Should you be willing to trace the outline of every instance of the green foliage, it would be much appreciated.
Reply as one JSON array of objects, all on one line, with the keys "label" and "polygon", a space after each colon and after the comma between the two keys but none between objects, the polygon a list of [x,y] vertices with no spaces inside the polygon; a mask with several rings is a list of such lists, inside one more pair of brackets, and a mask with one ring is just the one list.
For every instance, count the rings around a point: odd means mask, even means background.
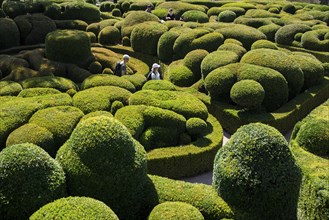
[{"label": "green foliage", "polygon": [[109,117],[113,117],[113,116],[110,112],[106,111],[94,111],[96,112],[92,112],[87,114],[80,119],[80,121],[82,121],[93,117],[104,116]]},{"label": "green foliage", "polygon": [[112,26],[108,26],[101,30],[98,36],[98,41],[100,44],[107,45],[114,45],[120,42],[121,38],[121,34],[119,30],[116,27]]},{"label": "green foliage", "polygon": [[122,24],[122,26],[121,33],[123,37],[126,36],[130,37],[131,33],[136,25],[144,22],[149,21],[159,22],[159,18],[152,14],[144,11],[131,11],[133,12],[129,12],[129,13],[124,20]]},{"label": "green foliage", "polygon": [[95,61],[91,63],[88,68],[89,72],[93,74],[99,74],[101,73],[103,68],[102,67],[101,63],[97,61]]},{"label": "green foliage", "polygon": [[205,23],[209,21],[209,19],[206,13],[198,10],[191,10],[184,12],[182,15],[182,17],[186,23],[187,22],[191,21],[194,22]]},{"label": "green foliage", "polygon": [[235,16],[240,16],[244,14],[245,14],[246,10],[240,7],[211,7],[207,12],[208,16],[218,16],[221,12],[226,11],[231,11],[235,13],[237,15]]},{"label": "green foliage", "polygon": [[20,32],[21,43],[27,45],[40,44],[45,42],[46,35],[51,32],[56,30],[56,25],[54,21],[48,17],[40,14],[34,14],[32,15],[29,14],[25,15],[17,16],[14,20]]},{"label": "green foliage", "polygon": [[162,8],[167,10],[168,11],[171,7],[173,10],[177,21],[178,20],[179,20],[182,15],[186,12],[191,10],[195,10],[203,12],[206,12],[205,8],[199,5],[190,4],[185,2],[172,2],[168,1],[170,2],[164,2],[158,5],[157,8],[162,9]]},{"label": "green foliage", "polygon": [[316,155],[323,156],[329,156],[329,122],[328,120],[320,119],[315,119],[307,122],[301,125],[299,129],[298,133],[296,137],[296,141],[298,145],[302,147],[308,151]]},{"label": "green foliage", "polygon": [[292,24],[286,25],[282,27],[276,32],[275,37],[275,42],[279,44],[286,45],[296,45],[295,40],[295,35],[298,33],[304,33],[311,30],[311,29],[308,25],[295,23],[297,24]]},{"label": "green foliage", "polygon": [[274,69],[281,73],[285,78],[288,84],[289,92],[289,98],[295,97],[301,90],[304,84],[304,78],[303,73],[298,63],[293,59],[286,53],[282,51],[277,50],[265,49],[258,49],[250,51],[242,57],[241,62],[253,64],[262,66]]},{"label": "green foliage", "polygon": [[168,67],[166,74],[170,76],[169,77],[170,81],[175,85],[183,87],[187,87],[192,85],[200,79],[196,76],[193,73],[189,68],[184,65],[173,63]]},{"label": "green foliage", "polygon": [[131,94],[129,91],[122,88],[117,87],[113,86],[100,86],[91,88],[78,92],[73,98],[73,104],[80,109],[86,114],[94,111],[98,111],[102,110],[106,111],[110,111],[111,107],[111,103],[115,101],[119,101],[126,105]]},{"label": "green foliage", "polygon": [[220,50],[211,53],[204,58],[201,64],[201,69],[202,77],[205,78],[209,73],[217,68],[227,65],[231,63],[234,63],[239,61],[239,57],[235,52],[229,51],[224,51]]},{"label": "green foliage", "polygon": [[200,135],[204,134],[207,130],[207,123],[203,120],[199,118],[191,118],[187,120],[186,125],[186,129],[191,136],[196,135]]},{"label": "green foliage", "polygon": [[110,12],[115,8],[115,4],[113,2],[105,1],[106,2],[102,2],[100,5],[100,11],[103,12]]},{"label": "green foliage", "polygon": [[267,125],[258,123],[243,126],[232,136],[227,144],[219,150],[216,156],[214,167],[213,185],[221,197],[227,201],[234,211],[236,218],[251,219],[265,219],[270,218],[283,219],[292,219],[296,218],[299,187],[301,179],[301,174],[288,147],[286,140],[277,130]]},{"label": "green foliage", "polygon": [[245,9],[247,11],[251,9],[256,9],[256,6],[254,4],[245,2],[234,2],[230,3],[227,3],[222,6],[223,7],[239,7]]},{"label": "green foliage", "polygon": [[80,30],[84,31],[86,30],[88,25],[85,21],[79,20],[55,20],[56,28],[59,29],[65,29]]},{"label": "green foliage", "polygon": [[162,90],[167,90],[176,91],[176,86],[172,83],[170,81],[164,80],[150,80],[145,83],[142,89],[145,90],[157,90],[155,91]]},{"label": "green foliage", "polygon": [[147,1],[142,1],[140,2],[135,2],[131,4],[130,5],[130,9],[131,11],[146,10],[148,5],[149,5],[153,6],[151,7],[154,8],[154,6],[151,2]]},{"label": "green foliage", "polygon": [[136,90],[135,86],[128,80],[124,78],[115,75],[101,74],[96,74],[98,75],[93,75],[84,80],[82,84],[81,85],[82,90],[88,89],[93,87],[104,86],[114,86],[122,88],[127,90],[131,92],[135,92]]},{"label": "green foliage", "polygon": [[13,19],[14,18],[17,16],[26,14],[27,13],[27,9],[25,4],[23,2],[17,1],[3,1],[2,5],[1,6],[5,14],[9,17]]},{"label": "green foliage", "polygon": [[282,10],[286,12],[291,14],[295,14],[296,10],[297,10],[296,7],[292,4],[285,4],[282,8]]},{"label": "green foliage", "polygon": [[84,197],[68,197],[66,198],[62,198],[47,204],[41,208],[30,217],[31,220],[56,219],[78,219],[85,220],[89,219],[91,220],[102,219],[115,220],[119,220],[115,213],[107,206],[104,203],[92,198]]},{"label": "green foliage", "polygon": [[265,34],[267,39],[268,40],[274,42],[275,40],[275,35],[277,31],[282,27],[276,24],[272,23],[272,24],[265,25],[258,28],[258,30]]},{"label": "green foliage", "polygon": [[154,127],[148,127],[141,135],[139,140],[145,149],[147,151],[158,148],[161,148],[169,146],[174,146],[178,144],[179,133],[177,131],[174,127],[169,128],[156,126],[152,126]]},{"label": "green foliage", "polygon": [[132,138],[127,129],[116,119],[104,116],[90,118],[80,122],[73,132],[68,140],[60,149],[57,154],[56,158],[64,168],[68,181],[68,188],[71,194],[75,196],[87,196],[92,197],[104,202],[121,218],[128,219],[142,219],[144,214],[149,210],[144,210],[150,201],[145,201],[143,196],[149,190],[144,187],[147,181],[146,168],[146,153],[142,146]]},{"label": "green foliage", "polygon": [[158,194],[160,204],[167,202],[184,202],[192,205],[198,209],[201,212],[205,219],[214,220],[222,219],[229,218],[227,219],[233,218],[233,214],[230,208],[222,198],[218,196],[214,189],[210,186],[202,184],[194,184],[186,182],[164,178],[159,176],[150,176]]},{"label": "green foliage", "polygon": [[13,20],[8,18],[0,18],[0,50],[6,49],[12,47],[19,46],[20,44],[20,32],[18,28]]},{"label": "green foliage", "polygon": [[234,24],[236,25],[231,25],[227,27],[216,30],[219,32],[224,35],[225,39],[230,38],[236,39],[243,43],[244,49],[245,47],[248,51],[249,50],[252,44],[256,41],[262,39],[266,39],[266,37],[263,33],[256,29],[255,28],[244,25],[238,24]]},{"label": "green foliage", "polygon": [[6,147],[9,147],[13,145],[27,143],[31,143],[36,145],[42,148],[43,149],[52,156],[56,155],[56,151],[54,139],[54,135],[46,128],[40,126],[36,124],[29,123],[22,126],[15,130],[9,135],[7,140],[6,143]]},{"label": "green foliage", "polygon": [[234,11],[226,10],[227,11],[223,11],[218,14],[218,19],[216,19],[220,22],[233,22],[236,18],[237,16],[235,12]]},{"label": "green foliage", "polygon": [[200,68],[202,60],[209,54],[206,50],[202,49],[197,49],[188,53],[184,58],[184,65],[190,69],[193,73],[195,76],[195,78],[200,79],[201,77],[201,68]]},{"label": "green foliage", "polygon": [[18,97],[26,98],[27,97],[31,97],[47,95],[54,94],[60,94],[61,92],[55,89],[51,88],[28,88],[30,89],[25,89],[21,91],[18,95]]},{"label": "green foliage", "polygon": [[0,96],[15,96],[19,94],[22,90],[22,87],[19,83],[11,81],[0,81]]},{"label": "green foliage", "polygon": [[224,38],[222,34],[215,32],[211,33],[209,33],[202,36],[198,38],[193,40],[191,44],[191,49],[189,50],[202,49],[206,50],[209,52],[215,51],[224,41]]},{"label": "green foliage", "polygon": [[156,55],[157,53],[157,48],[159,39],[161,35],[165,33],[168,29],[165,25],[158,23],[152,22],[149,22],[141,24],[135,26],[131,34],[131,45],[134,51],[138,52],[142,52],[146,54],[152,55]]},{"label": "green foliage", "polygon": [[129,81],[135,86],[136,90],[138,90],[142,89],[142,88],[146,81],[147,81],[145,76],[142,74],[135,73],[137,74],[130,75],[126,75],[122,76],[122,78],[127,79]]},{"label": "green foliage", "polygon": [[56,107],[52,107],[40,110],[33,114],[29,121],[31,123],[38,125],[47,129],[54,135],[54,138],[56,149],[53,149],[51,153],[54,155],[59,147],[67,140],[75,127],[79,121],[84,115],[80,109],[70,106],[58,106]]},{"label": "green foliage", "polygon": [[305,49],[320,51],[328,51],[329,49],[329,41],[324,39],[324,37],[328,32],[328,30],[326,29],[321,29],[319,30],[309,31],[303,34],[301,41],[302,45]]},{"label": "green foliage", "polygon": [[65,173],[59,163],[53,159],[43,150],[35,145],[26,143],[16,145],[6,148],[0,152],[0,186],[1,190],[0,207],[0,215],[1,219],[26,219],[42,206],[54,200],[65,196],[66,194]]},{"label": "green foliage", "polygon": [[170,31],[166,31],[159,39],[157,49],[157,54],[160,60],[165,62],[169,62],[173,57],[174,53],[173,47],[176,40],[179,36],[179,34],[178,32]]},{"label": "green foliage", "polygon": [[304,84],[303,89],[307,89],[311,87],[319,84],[322,82],[324,75],[324,69],[322,63],[312,55],[305,53],[300,52],[296,52],[291,55],[291,56],[299,65],[303,72],[304,78]]},{"label": "green foliage", "polygon": [[230,90],[237,80],[235,75],[234,72],[229,69],[224,67],[225,68],[218,68],[214,70],[208,74],[204,81],[206,90],[209,92],[210,97],[214,100],[229,100],[230,96]]},{"label": "green foliage", "polygon": [[218,46],[218,50],[226,51],[230,51],[235,53],[239,56],[239,60],[247,51],[244,47],[234,43],[226,43],[222,44],[219,48]]},{"label": "green foliage", "polygon": [[258,28],[262,26],[272,24],[273,21],[271,21],[275,19],[273,18],[252,18],[244,16],[240,16],[234,20],[234,23],[239,24],[240,24],[256,28]]},{"label": "green foliage", "polygon": [[116,111],[123,107],[124,107],[123,103],[119,101],[114,101],[111,106],[111,109],[110,110],[113,115],[117,112]]},{"label": "green foliage", "polygon": [[185,219],[196,220],[204,220],[203,216],[198,209],[191,205],[186,203],[180,202],[165,202],[163,203],[158,205],[153,209],[148,218],[148,220],[153,220],[164,219],[162,218],[169,220],[181,220]]},{"label": "green foliage", "polygon": [[253,80],[242,80],[236,83],[235,83],[231,89],[230,94],[231,99],[237,104],[243,107],[250,109],[252,109],[260,107],[265,97],[265,93],[264,89],[261,84]]},{"label": "green foliage", "polygon": [[268,40],[257,40],[259,41],[254,42],[251,47],[251,50],[266,48],[269,49],[278,50],[278,48],[275,43],[272,42]]},{"label": "green foliage", "polygon": [[122,15],[121,11],[119,10],[121,9],[115,8],[112,10],[112,15],[116,17],[121,17]]},{"label": "green foliage", "polygon": [[40,87],[45,88],[53,88],[58,90],[62,92],[66,92],[67,90],[72,89],[77,90],[78,88],[76,84],[70,80],[62,77],[46,76],[44,77],[36,77],[28,79],[25,80],[21,82],[23,88],[25,89],[32,88],[36,88]]},{"label": "green foliage", "polygon": [[46,44],[45,46],[46,50],[45,52],[48,59],[60,62],[69,63],[76,63],[74,64],[82,63],[88,59],[91,55],[90,42],[88,35],[84,32],[76,30],[58,30],[48,34],[46,38]]},{"label": "green foliage", "polygon": [[147,105],[161,108],[171,110],[177,113],[183,115],[187,119],[194,117],[198,117],[205,120],[208,116],[207,108],[199,99],[192,95],[184,92],[161,90],[163,91],[146,90],[142,90],[135,93],[130,97],[129,102],[130,105]]}]

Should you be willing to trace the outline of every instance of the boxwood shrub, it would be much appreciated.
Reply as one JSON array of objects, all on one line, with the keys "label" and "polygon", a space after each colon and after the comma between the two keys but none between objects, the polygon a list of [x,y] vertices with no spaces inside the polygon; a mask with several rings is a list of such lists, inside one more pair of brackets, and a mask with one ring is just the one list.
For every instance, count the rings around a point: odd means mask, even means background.
[{"label": "boxwood shrub", "polygon": [[195,76],[193,72],[189,68],[184,65],[181,64],[181,62],[177,63],[178,62],[175,62],[170,65],[169,65],[168,69],[166,73],[167,77],[169,74],[169,80],[175,85],[183,87],[188,87],[192,85],[200,79],[199,77]]},{"label": "boxwood shrub", "polygon": [[198,79],[202,78],[201,77],[201,63],[204,58],[209,54],[207,50],[201,49],[197,49],[188,53],[184,58],[184,65],[190,69],[196,77]]},{"label": "boxwood shrub", "polygon": [[161,35],[161,37],[159,39],[157,47],[157,54],[160,60],[164,62],[168,62],[173,58],[174,52],[173,47],[176,40],[179,36],[179,33],[174,31],[168,31]]},{"label": "boxwood shrub", "polygon": [[17,96],[20,97],[24,98],[29,97],[41,96],[45,95],[56,94],[60,94],[61,92],[59,90],[51,88],[29,88],[21,91]]},{"label": "boxwood shrub", "polygon": [[0,186],[1,190],[0,207],[0,215],[1,219],[27,219],[32,214],[44,205],[56,199],[66,196],[66,183],[65,174],[59,163],[53,159],[43,150],[39,147],[33,144],[26,143],[24,144],[19,144],[6,148],[0,152]]},{"label": "boxwood shrub", "polygon": [[306,49],[320,51],[328,51],[329,49],[329,41],[325,39],[324,38],[328,31],[327,29],[321,29],[319,30],[309,31],[303,34],[302,38],[301,39],[302,46]]},{"label": "boxwood shrub", "polygon": [[0,33],[1,31],[0,40],[0,50],[6,49],[12,47],[19,46],[20,44],[20,32],[17,26],[13,20],[8,18],[0,18]]},{"label": "boxwood shrub", "polygon": [[37,211],[29,218],[32,220],[41,220],[46,218],[49,219],[59,218],[64,219],[74,219],[72,218],[81,219],[102,219],[115,220],[119,220],[116,214],[107,206],[102,202],[92,198],[86,197],[65,197],[67,198],[62,198],[54,201],[42,207]]},{"label": "boxwood shrub", "polygon": [[104,28],[100,31],[100,32],[98,36],[98,41],[100,44],[107,45],[114,45],[120,42],[121,38],[121,34],[118,28],[117,28],[113,26],[108,26]]},{"label": "boxwood shrub", "polygon": [[130,37],[131,33],[136,25],[144,22],[149,21],[159,22],[159,18],[156,16],[150,13],[143,11],[133,11],[128,13],[122,24],[121,33],[123,37],[126,36]]},{"label": "boxwood shrub", "polygon": [[16,96],[22,91],[22,87],[19,83],[11,81],[1,81],[0,84],[0,96]]},{"label": "boxwood shrub", "polygon": [[68,188],[72,196],[89,196],[104,202],[117,214],[119,218],[130,219],[142,219],[150,211],[145,209],[150,201],[145,201],[143,196],[149,189],[145,188],[147,182],[146,167],[146,153],[142,146],[132,138],[127,129],[116,119],[104,116],[90,118],[80,122],[73,132],[70,138],[60,149],[57,154],[56,158],[63,167],[67,177]]},{"label": "boxwood shrub", "polygon": [[303,24],[298,24],[292,24],[286,25],[282,27],[279,29],[278,30],[275,35],[275,42],[279,44],[286,45],[296,45],[296,43],[294,43],[295,39],[295,35],[298,33],[304,33],[311,30],[311,27],[307,25]]},{"label": "boxwood shrub", "polygon": [[189,22],[190,21],[194,22],[205,23],[209,21],[209,19],[206,13],[198,10],[191,10],[184,12],[181,16],[185,22]]},{"label": "boxwood shrub", "polygon": [[127,90],[131,92],[135,92],[136,90],[135,86],[128,80],[124,78],[118,76],[105,74],[95,74],[97,75],[93,75],[84,80],[82,84],[81,85],[82,90],[100,86],[114,86],[122,88]]},{"label": "boxwood shrub", "polygon": [[236,18],[237,16],[235,12],[230,10],[225,10],[227,11],[223,11],[218,14],[218,16],[217,20],[220,22],[233,22]]},{"label": "boxwood shrub", "polygon": [[244,47],[234,43],[225,43],[218,47],[218,50],[229,51],[236,53],[238,55],[239,59],[244,55],[247,51]]},{"label": "boxwood shrub", "polygon": [[170,81],[164,80],[151,80],[147,82],[146,82],[143,87],[142,89],[145,90],[157,90],[155,91],[162,90],[167,90],[176,91],[176,86],[172,83]]},{"label": "boxwood shrub", "polygon": [[203,216],[198,209],[191,205],[183,202],[165,202],[156,206],[151,212],[148,218],[150,220],[157,220],[163,218],[170,220],[188,219],[193,220],[204,220]]},{"label": "boxwood shrub", "polygon": [[299,185],[301,181],[301,173],[289,149],[288,144],[283,136],[275,129],[267,125],[259,123],[254,123],[242,127],[234,134],[226,145],[218,151],[214,164],[213,185],[221,197],[227,201],[234,211],[237,218],[255,219],[276,218],[280,219],[285,218],[291,219],[296,218],[299,189]]}]

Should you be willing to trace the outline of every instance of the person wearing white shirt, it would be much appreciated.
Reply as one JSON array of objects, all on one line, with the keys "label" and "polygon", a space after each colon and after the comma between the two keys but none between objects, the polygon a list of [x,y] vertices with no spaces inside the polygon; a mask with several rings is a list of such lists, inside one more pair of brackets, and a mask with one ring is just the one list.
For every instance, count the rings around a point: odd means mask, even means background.
[{"label": "person wearing white shirt", "polygon": [[160,65],[156,63],[155,62],[152,66],[151,72],[148,74],[147,79],[148,80],[162,80],[162,76],[159,72]]}]

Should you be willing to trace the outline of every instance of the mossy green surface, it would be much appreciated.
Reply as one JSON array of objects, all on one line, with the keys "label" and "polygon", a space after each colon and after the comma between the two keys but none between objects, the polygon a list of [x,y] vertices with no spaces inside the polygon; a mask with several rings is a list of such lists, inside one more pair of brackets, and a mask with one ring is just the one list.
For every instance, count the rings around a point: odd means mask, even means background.
[{"label": "mossy green surface", "polygon": [[157,90],[155,91],[162,90],[169,90],[173,91],[177,90],[175,85],[169,81],[165,80],[150,80],[143,85],[142,89],[145,90]]},{"label": "mossy green surface", "polygon": [[78,90],[78,86],[72,81],[68,79],[63,77],[45,76],[43,77],[36,77],[27,79],[21,82],[22,86],[24,89],[31,88],[35,88],[39,87],[46,88],[53,88],[63,92],[65,92],[70,89]]},{"label": "mossy green surface", "polygon": [[33,214],[30,218],[32,220],[55,219],[71,219],[92,220],[102,219],[113,220],[117,220],[119,219],[113,211],[107,206],[102,202],[92,198],[84,197],[65,197],[67,198],[62,198],[49,203],[41,208]]},{"label": "mossy green surface", "polygon": [[0,152],[0,186],[1,190],[0,207],[0,215],[1,219],[26,219],[42,206],[56,199],[66,196],[66,183],[65,174],[59,163],[53,159],[42,149],[35,145],[26,143],[16,145],[6,148]]},{"label": "mossy green surface", "polygon": [[95,87],[104,86],[114,86],[122,88],[127,90],[131,92],[135,92],[136,90],[135,86],[127,79],[119,77],[119,76],[104,74],[96,74],[98,75],[93,75],[84,80],[81,86],[82,91],[83,90]]},{"label": "mossy green surface", "polygon": [[22,87],[19,83],[11,81],[1,81],[0,84],[0,96],[16,96],[22,91]]},{"label": "mossy green surface", "polygon": [[53,88],[29,88],[21,91],[17,96],[20,97],[25,98],[30,97],[41,96],[54,94],[58,94],[62,93],[58,90]]}]

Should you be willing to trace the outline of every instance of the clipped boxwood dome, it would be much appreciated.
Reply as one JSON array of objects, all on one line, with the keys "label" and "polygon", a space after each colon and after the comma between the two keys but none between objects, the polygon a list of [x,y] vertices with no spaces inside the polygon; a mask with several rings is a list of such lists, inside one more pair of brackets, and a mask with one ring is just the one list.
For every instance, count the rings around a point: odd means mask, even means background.
[{"label": "clipped boxwood dome", "polygon": [[24,144],[19,144],[6,148],[0,152],[0,187],[1,191],[0,204],[0,218],[5,220],[18,219],[28,219],[28,217],[44,205],[66,195],[65,173],[59,163],[50,157],[46,152],[36,145],[26,143]]},{"label": "clipped boxwood dome", "polygon": [[118,28],[117,28],[113,26],[108,26],[101,30],[98,36],[98,41],[100,44],[107,45],[114,45],[120,42],[121,38],[121,34]]},{"label": "clipped boxwood dome", "polygon": [[157,90],[155,91],[162,90],[167,90],[176,91],[176,86],[172,83],[170,81],[162,80],[151,80],[147,82],[146,82],[142,88],[144,90]]},{"label": "clipped boxwood dome", "polygon": [[0,96],[16,96],[22,91],[22,87],[19,83],[12,81],[0,81]]},{"label": "clipped boxwood dome", "polygon": [[0,50],[6,49],[12,47],[19,46],[20,44],[20,32],[17,26],[13,20],[8,18],[0,18]]},{"label": "clipped boxwood dome", "polygon": [[264,124],[258,123],[254,123],[240,127],[231,137],[227,144],[219,150],[216,156],[214,164],[213,185],[220,196],[233,208],[236,218],[251,219],[295,219],[297,211],[297,203],[301,178],[300,172],[289,149],[287,142],[280,132],[274,128]]},{"label": "clipped boxwood dome", "polygon": [[90,40],[88,36],[85,32],[76,30],[58,30],[48,34],[46,38],[45,47],[46,48],[45,52],[48,59],[60,62],[69,63],[73,63],[77,64],[82,63],[87,60],[91,55],[91,49]]},{"label": "clipped boxwood dome", "polygon": [[49,203],[41,208],[30,217],[30,220],[58,219],[76,219],[83,220],[98,219],[115,220],[119,220],[115,213],[107,206],[102,202],[92,198],[84,197],[68,197],[66,198],[62,198],[50,203]]},{"label": "clipped boxwood dome", "polygon": [[163,203],[158,205],[153,209],[148,218],[148,220],[157,220],[161,219],[172,220],[204,220],[204,218],[200,211],[198,209],[191,205],[183,202],[165,202]]},{"label": "clipped boxwood dome", "polygon": [[236,18],[237,16],[235,12],[228,10],[227,10],[220,12],[218,15],[218,21],[221,22],[233,22]]},{"label": "clipped boxwood dome", "polygon": [[184,65],[181,65],[173,63],[173,64],[168,67],[168,70],[166,74],[169,75],[169,78],[171,82],[175,85],[185,87],[191,86],[194,83],[200,79],[201,78],[197,78],[189,68]]},{"label": "clipped boxwood dome", "polygon": [[190,69],[199,80],[201,77],[201,63],[204,58],[209,54],[207,50],[201,49],[197,49],[188,53],[184,58],[184,65]]},{"label": "clipped boxwood dome", "polygon": [[269,49],[278,50],[278,48],[275,43],[272,42],[268,40],[257,40],[259,41],[254,42],[251,47],[251,50],[266,48]]},{"label": "clipped boxwood dome", "polygon": [[18,97],[26,98],[29,97],[41,96],[53,94],[60,94],[61,92],[59,90],[51,88],[29,88],[21,91],[18,95]]},{"label": "clipped boxwood dome", "polygon": [[67,177],[68,183],[68,188],[72,196],[88,196],[102,201],[109,206],[120,218],[129,219],[134,219],[138,216],[143,216],[143,212],[146,208],[149,201],[144,201],[146,192],[144,188],[147,180],[146,165],[146,153],[142,146],[136,141],[132,137],[126,128],[116,119],[105,116],[94,117],[81,121],[75,129],[68,140],[60,149],[57,154],[56,158],[62,165]]},{"label": "clipped boxwood dome", "polygon": [[201,11],[195,10],[191,10],[187,11],[182,14],[182,18],[183,18],[185,22],[189,22],[190,21],[194,22],[205,23],[209,21],[207,14]]},{"label": "clipped boxwood dome", "polygon": [[205,133],[207,128],[207,123],[203,120],[199,118],[191,118],[187,120],[186,125],[186,129],[190,135],[200,135]]},{"label": "clipped boxwood dome", "polygon": [[320,119],[315,119],[307,122],[301,126],[297,135],[296,140],[299,145],[304,148],[308,151],[317,155],[322,156],[329,156],[329,122],[328,120]]},{"label": "clipped boxwood dome", "polygon": [[301,24],[297,23],[296,24],[292,24],[286,25],[282,27],[279,29],[278,30],[275,35],[275,42],[279,44],[286,45],[293,45],[295,40],[295,35],[298,33],[304,33],[311,30],[311,27],[305,24]]},{"label": "clipped boxwood dome", "polygon": [[242,63],[247,63],[267,67],[276,70],[282,74],[285,78],[288,83],[289,93],[289,98],[295,97],[301,90],[304,84],[304,76],[302,70],[297,62],[286,53],[282,51],[277,50],[265,49],[256,49],[250,51],[243,56],[241,60]]},{"label": "clipped boxwood dome", "polygon": [[172,59],[174,54],[173,47],[176,40],[179,36],[179,33],[174,31],[168,31],[161,35],[161,37],[159,39],[157,47],[157,54],[160,60],[164,62],[168,62]]},{"label": "clipped boxwood dome", "polygon": [[157,54],[157,48],[159,39],[163,33],[164,34],[168,29],[165,25],[155,22],[147,22],[145,23],[139,24],[135,26],[131,34],[131,45],[134,51],[138,52],[142,52],[146,54],[155,55]]},{"label": "clipped boxwood dome", "polygon": [[263,101],[265,96],[265,92],[264,89],[261,84],[253,80],[243,80],[234,84],[232,88],[231,87],[230,96],[231,98],[234,102],[242,107],[245,107],[251,109],[259,107]]},{"label": "clipped boxwood dome", "polygon": [[17,144],[28,143],[32,143],[42,148],[52,156],[54,156],[56,153],[55,145],[54,140],[54,135],[47,129],[38,125],[30,123],[28,123],[18,128],[11,133],[8,137],[6,143],[6,147],[8,147]]}]

